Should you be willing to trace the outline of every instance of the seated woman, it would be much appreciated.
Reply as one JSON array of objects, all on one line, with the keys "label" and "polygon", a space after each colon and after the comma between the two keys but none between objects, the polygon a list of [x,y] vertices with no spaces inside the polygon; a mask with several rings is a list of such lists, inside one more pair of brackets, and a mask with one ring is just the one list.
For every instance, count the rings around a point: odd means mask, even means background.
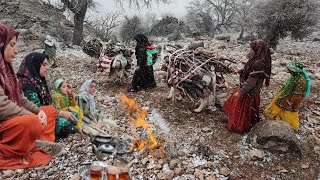
[{"label": "seated woman", "polygon": [[18,36],[18,32],[14,31],[1,23],[0,25],[0,76],[0,169],[12,169],[26,168],[48,164],[51,158],[50,154],[36,147],[36,139],[54,141],[55,137],[54,134],[55,120],[57,116],[57,112],[53,106],[45,106],[38,108],[35,104],[31,102],[23,95],[21,87],[17,80],[11,63],[18,53],[16,43]]},{"label": "seated woman", "polygon": [[299,127],[299,117],[298,110],[299,112],[299,107],[304,97],[308,97],[310,95],[311,81],[307,73],[304,68],[303,64],[295,60],[287,64],[287,69],[291,75],[287,81],[284,84],[282,88],[278,94],[274,98],[270,103],[265,110],[266,116],[273,120],[282,120],[288,122],[296,131]]},{"label": "seated woman", "polygon": [[80,94],[76,97],[77,103],[80,107],[82,110],[84,114],[83,121],[84,124],[90,125],[98,129],[101,129],[103,125],[102,124],[102,120],[104,117],[104,112],[102,108],[99,108],[97,111],[95,97],[94,95],[96,90],[96,82],[93,80],[86,80],[82,85],[80,89]]},{"label": "seated woman", "polygon": [[[49,69],[49,65],[47,56],[41,53],[34,52],[26,56],[22,62],[18,71],[17,76],[21,83],[24,94],[29,100],[33,102],[39,107],[45,105],[54,105],[47,84],[45,77]],[[77,119],[72,113],[68,111],[60,110],[58,113],[58,117],[60,117],[56,119],[56,126],[55,124],[56,129],[55,134],[57,138],[64,138],[71,134],[76,132],[77,128],[68,121],[77,121]],[[58,127],[61,131],[56,131]]]},{"label": "seated woman", "polygon": [[[67,121],[67,122],[73,125],[74,125],[77,123],[77,127],[80,127],[83,116],[83,113],[79,106],[76,103],[75,99],[73,95],[72,89],[67,82],[62,79],[59,79],[54,82],[54,84],[55,92],[53,93],[52,98],[55,104],[55,107],[59,110],[67,111],[72,112],[72,114],[80,120],[78,122],[73,121],[75,122]],[[56,127],[56,133],[60,132],[62,127]],[[62,117],[57,117],[60,118]]]}]

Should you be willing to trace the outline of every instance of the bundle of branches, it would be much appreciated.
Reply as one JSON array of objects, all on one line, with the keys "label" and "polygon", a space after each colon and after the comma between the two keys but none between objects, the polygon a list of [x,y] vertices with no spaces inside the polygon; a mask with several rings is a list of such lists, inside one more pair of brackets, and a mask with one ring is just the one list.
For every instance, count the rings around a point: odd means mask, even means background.
[{"label": "bundle of branches", "polygon": [[[183,95],[187,95],[192,101],[204,96],[204,91],[207,87],[208,90],[213,90],[212,82],[216,82],[217,84],[225,82],[223,75],[224,74],[235,72],[228,66],[232,63],[236,63],[232,60],[227,58],[222,57],[218,57],[214,52],[200,51],[192,51],[183,49],[179,49],[174,51],[171,50],[166,51],[170,53],[167,64],[168,66],[167,73],[168,71],[168,77],[167,81],[169,86],[177,87]],[[229,64],[225,64],[226,61],[230,62]]]}]

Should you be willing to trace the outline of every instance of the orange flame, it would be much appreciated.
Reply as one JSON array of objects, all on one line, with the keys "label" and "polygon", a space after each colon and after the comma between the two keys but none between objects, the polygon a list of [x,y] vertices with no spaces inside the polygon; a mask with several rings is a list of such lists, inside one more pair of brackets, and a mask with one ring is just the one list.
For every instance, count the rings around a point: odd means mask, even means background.
[{"label": "orange flame", "polygon": [[[141,110],[135,100],[131,99],[124,95],[120,96],[120,98],[124,104],[128,105],[127,110],[128,115],[130,120],[130,127],[132,132],[135,136],[135,142],[132,143],[129,151],[132,152],[136,146],[138,151],[140,151],[145,148],[146,145],[150,145],[146,148],[149,150],[152,150],[158,147],[159,147],[159,143],[157,142],[155,137],[152,134],[152,127],[154,127],[154,125],[149,123],[145,121],[145,119],[147,115],[147,110],[145,109]],[[147,131],[149,139],[142,141],[136,130],[136,128],[145,128]]]}]

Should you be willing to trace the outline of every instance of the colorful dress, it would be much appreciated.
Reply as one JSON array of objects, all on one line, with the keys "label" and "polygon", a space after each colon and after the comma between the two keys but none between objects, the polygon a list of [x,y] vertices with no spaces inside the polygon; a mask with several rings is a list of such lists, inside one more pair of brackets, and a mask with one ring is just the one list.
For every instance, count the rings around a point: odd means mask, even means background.
[{"label": "colorful dress", "polygon": [[[54,140],[54,131],[55,119],[57,115],[57,111],[51,106],[47,106],[39,108],[23,96],[21,86],[15,75],[11,62],[7,62],[4,58],[3,51],[8,45],[8,44],[12,39],[14,37],[18,38],[19,33],[0,23],[0,82],[0,169],[3,170],[8,169],[12,170],[17,169],[34,167],[48,164],[51,159],[51,155],[48,153],[36,147],[36,140],[40,138],[46,140]],[[47,114],[47,126],[43,129],[41,122],[37,116],[41,109]]]},{"label": "colorful dress", "polygon": [[288,69],[293,73],[285,83],[283,87],[270,103],[264,111],[267,117],[268,117],[272,120],[281,120],[285,121],[291,125],[293,129],[299,129],[299,115],[298,113],[300,104],[305,96],[309,96],[310,94],[311,81],[308,75],[304,69],[302,64],[296,61],[293,61],[288,64]]},{"label": "colorful dress", "polygon": [[[17,77],[21,83],[23,92],[26,97],[35,104],[39,107],[43,106],[54,105],[45,77],[41,77],[39,73],[40,72],[40,68],[42,64],[47,57],[47,56],[41,53],[31,53],[23,60],[21,64],[17,73]],[[63,138],[67,136],[72,132],[76,130],[73,125],[70,124],[69,121],[61,117],[57,117],[56,121],[55,130],[55,134],[57,138]],[[58,127],[62,127],[60,131],[56,131]]]},{"label": "colorful dress", "polygon": [[239,133],[243,133],[249,131],[254,124],[260,120],[259,115],[260,98],[260,94],[264,81],[268,87],[270,81],[271,67],[271,58],[270,51],[267,47],[266,43],[261,40],[255,40],[250,44],[251,48],[254,53],[250,58],[242,70],[240,70],[240,87],[228,98],[223,107],[223,109],[228,115],[228,128],[234,131]]}]

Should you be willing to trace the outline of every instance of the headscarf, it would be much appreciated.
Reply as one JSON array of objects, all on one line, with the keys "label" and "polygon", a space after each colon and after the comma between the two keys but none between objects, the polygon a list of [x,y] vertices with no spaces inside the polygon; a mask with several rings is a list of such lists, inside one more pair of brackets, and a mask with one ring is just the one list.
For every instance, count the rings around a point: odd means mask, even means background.
[{"label": "headscarf", "polygon": [[286,97],[287,96],[291,94],[302,94],[307,97],[311,96],[310,95],[311,85],[311,80],[307,72],[306,72],[302,63],[296,60],[293,60],[287,64],[287,68],[293,73],[289,78],[284,84],[280,98]]},{"label": "headscarf", "polygon": [[250,43],[250,47],[254,52],[254,54],[251,58],[250,56],[248,61],[244,67],[240,72],[240,82],[241,84],[246,81],[250,74],[250,73],[254,72],[256,72],[252,74],[259,75],[263,75],[265,78],[265,82],[266,86],[269,86],[270,82],[271,68],[271,55],[270,50],[266,43],[262,40],[258,39]]},{"label": "headscarf", "polygon": [[90,106],[90,110],[91,114],[95,117],[96,120],[96,104],[95,100],[94,95],[90,94],[89,92],[90,84],[95,81],[93,80],[87,80],[81,85],[80,89],[80,93],[79,94],[85,97],[86,97],[89,102]]},{"label": "headscarf", "polygon": [[68,95],[62,93],[60,89],[61,85],[65,82],[63,79],[57,79],[54,83],[55,92],[53,93],[52,97],[56,105],[60,106],[61,109],[66,108],[70,106],[70,101]]},{"label": "headscarf", "polygon": [[151,45],[148,39],[144,34],[140,33],[138,34],[134,37],[137,42],[137,46],[141,46],[145,47]]},{"label": "headscarf", "polygon": [[22,62],[20,66],[18,71],[17,76],[20,81],[22,85],[22,90],[24,91],[29,90],[35,92],[38,96],[40,100],[41,105],[50,105],[52,101],[52,99],[50,93],[45,77],[41,77],[40,74],[40,69],[42,64],[47,57],[46,55],[41,53],[35,52],[33,52],[26,56]]},{"label": "headscarf", "polygon": [[21,86],[21,85],[16,78],[15,75],[11,62],[9,63],[4,60],[4,50],[13,37],[19,38],[18,37],[19,33],[11,29],[3,24],[0,24],[0,49],[1,53],[0,58],[0,84],[3,90],[5,95],[13,102],[15,102],[18,106],[22,107],[23,106],[21,94],[22,93]]}]

